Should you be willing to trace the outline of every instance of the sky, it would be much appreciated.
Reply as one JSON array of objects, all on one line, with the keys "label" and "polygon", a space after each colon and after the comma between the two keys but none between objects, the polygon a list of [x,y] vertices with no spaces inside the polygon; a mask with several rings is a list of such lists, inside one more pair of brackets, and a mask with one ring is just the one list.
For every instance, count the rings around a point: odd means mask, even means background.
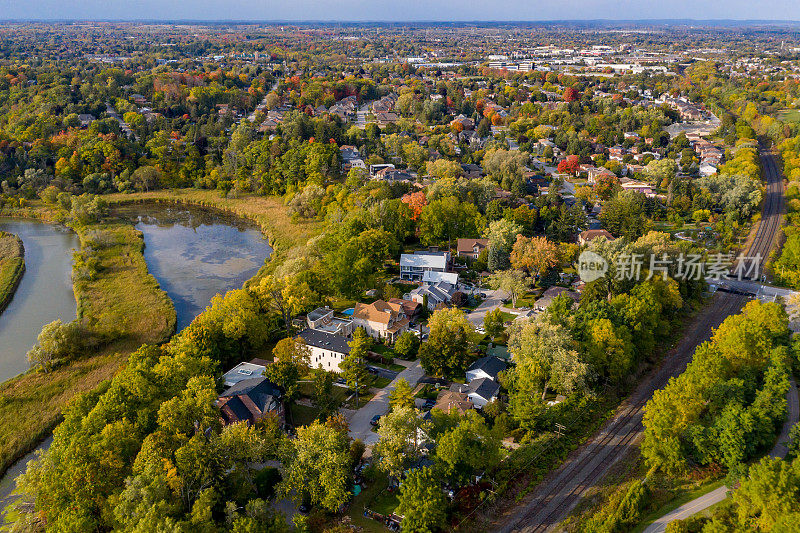
[{"label": "sky", "polygon": [[0,20],[42,20],[65,19],[96,20],[187,20],[386,21],[521,21],[599,19],[622,20],[649,19],[671,19],[800,20],[800,1],[795,0],[464,0],[0,0]]}]

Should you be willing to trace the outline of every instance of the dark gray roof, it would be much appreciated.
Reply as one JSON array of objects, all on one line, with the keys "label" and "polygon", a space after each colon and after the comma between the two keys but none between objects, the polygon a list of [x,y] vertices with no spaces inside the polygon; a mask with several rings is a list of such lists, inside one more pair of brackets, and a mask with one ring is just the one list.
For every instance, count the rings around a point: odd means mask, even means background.
[{"label": "dark gray roof", "polygon": [[501,386],[495,381],[488,378],[480,378],[470,382],[468,386],[470,393],[474,393],[487,400],[491,400],[498,392]]},{"label": "dark gray roof", "polygon": [[468,369],[468,371],[481,370],[487,374],[495,378],[501,371],[505,370],[507,366],[506,362],[499,358],[494,356],[484,356],[473,363]]},{"label": "dark gray roof", "polygon": [[244,395],[248,395],[254,400],[256,395],[270,395],[280,398],[282,395],[280,388],[264,376],[243,380],[229,388],[220,395],[220,397],[226,397]]},{"label": "dark gray roof", "polygon": [[332,334],[322,331],[310,329],[306,329],[299,333],[299,335],[307,345],[329,350],[339,353],[349,354],[350,348],[347,339],[340,335]]}]

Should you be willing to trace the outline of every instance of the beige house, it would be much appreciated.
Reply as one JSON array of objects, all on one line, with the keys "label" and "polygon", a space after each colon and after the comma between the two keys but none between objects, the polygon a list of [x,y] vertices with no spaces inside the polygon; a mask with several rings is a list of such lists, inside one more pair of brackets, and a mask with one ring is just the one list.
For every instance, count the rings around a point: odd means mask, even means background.
[{"label": "beige house", "polygon": [[354,327],[362,327],[372,337],[378,339],[386,339],[390,342],[394,342],[400,335],[408,329],[409,322],[406,316],[402,305],[395,303],[390,303],[383,300],[378,300],[370,304],[357,303],[352,317]]}]

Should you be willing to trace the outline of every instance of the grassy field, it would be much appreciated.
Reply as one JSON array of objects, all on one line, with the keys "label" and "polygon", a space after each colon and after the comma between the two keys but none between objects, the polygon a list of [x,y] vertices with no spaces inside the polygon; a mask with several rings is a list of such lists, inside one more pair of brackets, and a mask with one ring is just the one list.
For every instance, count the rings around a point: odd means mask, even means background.
[{"label": "grassy field", "polygon": [[779,120],[790,123],[796,123],[800,122],[800,110],[796,109],[783,109],[778,115]]},{"label": "grassy field", "polygon": [[[95,342],[85,355],[46,373],[32,371],[0,384],[0,468],[1,472],[45,437],[60,420],[62,411],[69,401],[78,394],[92,390],[104,380],[112,377],[127,360],[128,355],[143,343],[158,343],[167,340],[175,329],[175,311],[167,296],[148,272],[142,255],[143,243],[140,233],[129,225],[110,223],[80,229],[79,234],[85,253],[87,244],[92,243],[97,272],[93,279],[76,279],[74,286],[80,319]],[[77,263],[73,274],[78,274]]]},{"label": "grassy field", "polygon": [[24,251],[21,242],[17,236],[0,231],[0,314],[10,301],[24,272]]}]

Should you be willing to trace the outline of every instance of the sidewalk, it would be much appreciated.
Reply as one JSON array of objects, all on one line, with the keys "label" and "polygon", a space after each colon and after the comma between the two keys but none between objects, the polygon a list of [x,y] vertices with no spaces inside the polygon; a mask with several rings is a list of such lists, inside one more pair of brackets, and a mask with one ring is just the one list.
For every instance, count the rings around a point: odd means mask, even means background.
[{"label": "sidewalk", "polygon": [[399,364],[408,364],[407,368],[401,372],[397,376],[391,383],[381,390],[365,405],[356,411],[349,420],[350,430],[350,438],[359,439],[366,445],[371,446],[376,443],[379,437],[372,429],[370,422],[375,415],[385,415],[389,410],[389,396],[396,386],[399,379],[405,379],[413,388],[423,376],[424,372],[419,361],[408,363],[398,360]]},{"label": "sidewalk", "polygon": [[[665,531],[666,525],[673,521],[685,519],[726,499],[729,488],[722,486],[677,508],[651,523],[644,531],[644,533],[659,533]],[[784,458],[788,451],[786,443],[790,429],[797,423],[800,416],[800,406],[798,400],[798,391],[795,381],[791,379],[790,388],[787,394],[787,419],[784,425],[775,445],[769,454],[771,457]]]}]

